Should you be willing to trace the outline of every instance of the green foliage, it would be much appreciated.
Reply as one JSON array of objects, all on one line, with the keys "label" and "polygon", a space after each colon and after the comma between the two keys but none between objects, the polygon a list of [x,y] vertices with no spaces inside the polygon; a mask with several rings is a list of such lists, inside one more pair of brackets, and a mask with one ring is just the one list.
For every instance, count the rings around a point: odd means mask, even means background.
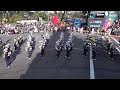
[{"label": "green foliage", "polygon": [[36,12],[35,15],[36,18],[41,17],[42,17],[43,20],[47,21],[48,19],[48,15],[44,12]]},{"label": "green foliage", "polygon": [[[20,20],[24,18],[24,19],[32,20],[32,19],[36,19],[37,21],[38,17],[42,17],[43,20],[45,20],[45,21],[48,20],[48,15],[45,12],[39,12],[39,11],[36,11],[35,13],[31,14],[29,12],[28,16],[25,17],[24,15],[25,15],[25,13],[27,13],[28,11],[15,11],[13,14],[11,13],[9,17],[9,21],[10,23],[16,23],[16,21]],[[12,14],[12,15],[11,14]]]},{"label": "green foliage", "polygon": [[9,18],[9,22],[12,23],[17,23],[15,22],[22,19],[22,15],[17,13],[15,14],[14,14]]},{"label": "green foliage", "polygon": [[[42,19],[46,21],[50,18],[49,17],[46,12],[35,11],[35,13],[29,13],[29,11],[9,11],[9,19],[10,23],[14,23],[18,20],[20,20],[24,18],[25,19],[30,19],[28,20],[34,19],[38,20],[38,17],[42,17]],[[86,19],[86,15],[84,15],[88,12],[86,11],[82,11],[82,14],[81,12],[77,12],[73,14],[69,15],[69,13],[68,15],[66,10],[64,13],[64,15],[61,10],[58,14],[59,19],[61,19],[63,15],[64,19],[65,18],[69,18],[67,16],[71,17],[72,18],[78,18],[85,17]],[[24,15],[28,15],[29,16],[24,16]]]},{"label": "green foliage", "polygon": [[82,11],[82,12],[84,16],[87,12],[88,11]]},{"label": "green foliage", "polygon": [[81,16],[81,14],[77,13],[76,13],[72,15],[72,18],[80,18]]},{"label": "green foliage", "polygon": [[61,19],[63,14],[61,11],[59,14],[58,12],[58,16],[60,20]]},{"label": "green foliage", "polygon": [[82,14],[81,12],[77,12],[72,15],[71,17],[74,18],[82,18],[80,17],[85,18],[87,17],[87,11],[82,11]]},{"label": "green foliage", "polygon": [[30,17],[29,15],[27,19],[29,20],[33,20],[34,18],[34,16],[32,14]]}]

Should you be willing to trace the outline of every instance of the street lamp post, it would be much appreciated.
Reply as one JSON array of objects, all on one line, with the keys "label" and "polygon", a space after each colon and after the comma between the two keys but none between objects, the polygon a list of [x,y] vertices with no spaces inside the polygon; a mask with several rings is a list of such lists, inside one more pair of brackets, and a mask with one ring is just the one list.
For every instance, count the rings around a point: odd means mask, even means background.
[{"label": "street lamp post", "polygon": [[66,11],[64,11],[62,15],[61,21],[62,21]]},{"label": "street lamp post", "polygon": [[86,22],[88,27],[88,20],[90,13],[90,11],[87,11],[87,17]]}]

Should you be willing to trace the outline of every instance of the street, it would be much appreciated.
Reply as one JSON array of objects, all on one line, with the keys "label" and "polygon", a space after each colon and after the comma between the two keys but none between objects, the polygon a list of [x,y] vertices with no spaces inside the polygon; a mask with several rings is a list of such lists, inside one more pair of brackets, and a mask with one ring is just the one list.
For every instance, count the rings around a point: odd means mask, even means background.
[{"label": "street", "polygon": [[[11,64],[11,66],[10,68],[6,68],[5,66],[5,62],[1,55],[0,60],[0,79],[93,79],[89,76],[91,76],[91,71],[93,75],[94,73],[94,79],[119,79],[120,77],[120,56],[116,56],[114,60],[112,60],[108,58],[108,54],[105,49],[103,46],[97,47],[97,55],[96,60],[93,60],[93,62],[90,62],[90,53],[87,53],[87,57],[83,56],[83,41],[86,36],[86,34],[74,32],[73,34],[74,36],[73,45],[73,49],[70,55],[70,59],[66,59],[65,57],[66,51],[64,50],[61,52],[60,57],[61,58],[56,58],[56,54],[57,52],[55,48],[55,42],[59,39],[60,35],[60,32],[49,32],[50,37],[49,42],[46,47],[45,50],[45,54],[42,60],[40,56],[39,41],[41,40],[41,36],[42,32],[39,33],[34,33],[33,36],[35,37],[35,41],[34,46],[35,48],[32,54],[32,59],[30,60],[26,58],[27,56],[27,52],[25,51],[25,47],[28,35],[26,34],[23,35],[25,39],[21,47],[18,51],[13,54],[14,58],[14,60]],[[7,41],[7,40],[11,39],[10,42],[14,53],[13,40],[13,38],[17,35],[12,35],[14,36],[7,36],[9,37],[4,36],[4,38],[3,42]],[[69,32],[65,32],[64,34],[65,38],[65,42],[67,41],[69,36]]]}]

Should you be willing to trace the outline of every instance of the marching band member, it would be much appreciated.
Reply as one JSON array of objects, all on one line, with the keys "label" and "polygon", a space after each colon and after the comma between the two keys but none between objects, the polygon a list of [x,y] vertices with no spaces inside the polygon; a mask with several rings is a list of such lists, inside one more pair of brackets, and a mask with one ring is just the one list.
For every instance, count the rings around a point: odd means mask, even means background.
[{"label": "marching band member", "polygon": [[113,43],[111,43],[109,52],[109,56],[111,59],[112,60],[113,60],[114,52],[114,48],[115,48]]},{"label": "marching band member", "polygon": [[96,49],[96,44],[94,42],[92,50],[92,56],[93,60],[96,60],[96,52],[97,54]]},{"label": "marching band member", "polygon": [[86,41],[84,41],[83,49],[84,49],[83,55],[86,56],[86,55],[88,51],[88,42]]},{"label": "marching band member", "polygon": [[40,40],[39,43],[39,47],[41,51],[41,47],[43,44],[43,40]]},{"label": "marching band member", "polygon": [[70,54],[72,50],[73,49],[73,45],[72,41],[69,41],[70,49]]},{"label": "marching band member", "polygon": [[45,52],[45,46],[43,44],[41,47],[41,56],[43,60],[43,56]]},{"label": "marching band member", "polygon": [[25,49],[27,51],[29,50],[27,50],[30,45],[30,44],[31,43],[27,42]]},{"label": "marching band member", "polygon": [[32,45],[31,47],[30,42],[27,42],[26,48],[25,48],[28,54],[27,58],[31,59],[32,51]]},{"label": "marching band member", "polygon": [[8,49],[8,59],[10,60],[11,59],[12,61],[12,50],[10,49]]},{"label": "marching band member", "polygon": [[17,38],[16,38],[18,42],[19,47],[20,45],[20,39],[18,35]]},{"label": "marching band member", "polygon": [[8,43],[7,45],[3,51],[3,56],[4,54],[3,58],[5,59],[6,63],[6,67],[9,68],[10,66],[10,61],[12,54],[12,50],[10,49],[10,45]]},{"label": "marching band member", "polygon": [[8,50],[7,46],[5,45],[4,49],[3,50],[3,58],[7,57],[5,56]]},{"label": "marching band member", "polygon": [[55,47],[57,51],[57,56],[56,57],[60,58],[59,55],[60,57],[61,47],[59,44],[56,44]]},{"label": "marching band member", "polygon": [[13,44],[15,48],[15,51],[17,51],[18,46],[18,42],[16,38],[14,38],[14,40]]},{"label": "marching band member", "polygon": [[24,43],[23,42],[23,37],[24,36],[20,35],[20,44]]},{"label": "marching band member", "polygon": [[59,44],[60,42],[59,38],[56,42],[56,44]]},{"label": "marching band member", "polygon": [[65,57],[67,58],[70,58],[70,45],[68,43],[65,45],[66,55]]},{"label": "marching band member", "polygon": [[6,67],[10,68],[8,67],[11,67],[9,65],[8,52],[8,48],[6,48],[2,51],[4,51],[4,58],[6,63]]},{"label": "marching band member", "polygon": [[59,45],[60,43],[61,48],[61,52],[64,46],[64,41],[65,40],[61,39]]}]

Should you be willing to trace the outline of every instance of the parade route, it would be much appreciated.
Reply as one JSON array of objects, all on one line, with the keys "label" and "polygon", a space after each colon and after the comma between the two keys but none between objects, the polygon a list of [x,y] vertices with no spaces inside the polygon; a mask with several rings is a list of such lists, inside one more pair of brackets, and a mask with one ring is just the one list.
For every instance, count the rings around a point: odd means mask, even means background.
[{"label": "parade route", "polygon": [[[120,78],[120,71],[119,73],[120,67],[120,57],[115,57],[115,60],[111,61],[108,57],[107,53],[103,51],[104,47],[101,47],[97,48],[97,55],[96,60],[92,60],[91,58],[92,54],[90,49],[90,51],[87,55],[86,57],[82,55],[83,53],[83,40],[86,36],[85,34],[81,33],[74,32],[73,34],[74,36],[73,45],[73,49],[70,55],[70,59],[66,59],[65,57],[66,51],[64,50],[61,52],[60,57],[61,58],[56,58],[55,42],[56,42],[60,35],[60,32],[53,32],[55,33],[49,32],[50,38],[50,40],[46,48],[45,49],[45,54],[42,60],[41,58],[39,48],[38,48],[40,37],[40,36],[42,33],[34,33],[33,36],[35,36],[35,50],[34,50],[32,55],[32,59],[30,60],[26,58],[27,54],[25,50],[26,41],[23,43],[18,53],[17,51],[15,55],[16,56],[15,60],[11,63],[11,67],[10,68],[6,68],[4,59],[1,57],[0,58],[0,79],[103,79]],[[66,42],[69,36],[69,32],[65,32],[65,42]],[[28,35],[24,35],[25,40],[27,36]],[[13,38],[11,38],[11,43],[13,42]],[[14,51],[14,47],[12,45],[13,49]],[[6,41],[8,39],[7,37]]]}]

